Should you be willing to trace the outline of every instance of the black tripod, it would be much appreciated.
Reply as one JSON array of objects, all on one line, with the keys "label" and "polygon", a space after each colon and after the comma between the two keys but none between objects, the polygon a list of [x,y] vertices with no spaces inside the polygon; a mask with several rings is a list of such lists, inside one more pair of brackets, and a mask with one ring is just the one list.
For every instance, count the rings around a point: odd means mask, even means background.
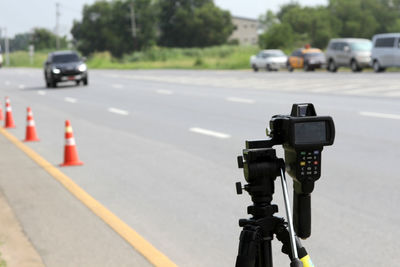
[{"label": "black tripod", "polygon": [[[247,149],[243,149],[243,156],[238,156],[238,162],[239,168],[244,168],[244,174],[248,183],[243,189],[240,182],[236,184],[237,193],[242,195],[242,189],[248,192],[254,205],[248,206],[247,213],[253,216],[249,219],[239,219],[239,226],[243,228],[241,233],[238,254],[236,261],[236,267],[273,267],[272,251],[271,242],[274,236],[283,243],[282,252],[288,255],[291,260],[290,267],[302,267],[303,265],[299,258],[303,259],[308,257],[307,252],[294,233],[288,198],[288,194],[285,175],[285,165],[283,159],[277,158],[275,149],[267,148],[249,149],[251,146],[248,141],[246,145]],[[274,183],[277,177],[280,175],[284,194],[286,212],[288,223],[284,219],[273,215],[278,211],[278,206],[271,204],[274,192]]]}]

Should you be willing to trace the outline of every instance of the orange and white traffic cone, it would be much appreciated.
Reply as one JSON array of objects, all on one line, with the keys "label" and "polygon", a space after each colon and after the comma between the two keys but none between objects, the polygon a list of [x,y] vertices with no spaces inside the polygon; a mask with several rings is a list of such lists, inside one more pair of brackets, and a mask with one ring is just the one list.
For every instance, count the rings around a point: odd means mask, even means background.
[{"label": "orange and white traffic cone", "polygon": [[62,166],[72,166],[83,165],[83,162],[80,161],[78,157],[78,153],[77,153],[75,140],[73,135],[73,131],[69,120],[66,120],[65,125],[66,125],[65,140],[66,140],[64,152],[64,163],[59,165]]},{"label": "orange and white traffic cone", "polygon": [[30,107],[28,107],[27,110],[27,121],[26,132],[26,136],[24,142],[35,141],[39,141],[39,139],[37,136],[36,132],[35,123],[33,118],[33,114]]},{"label": "orange and white traffic cone", "polygon": [[4,120],[3,112],[1,107],[1,103],[0,105],[0,121]]},{"label": "orange and white traffic cone", "polygon": [[12,109],[10,104],[10,100],[7,96],[6,99],[6,111],[5,126],[3,127],[8,128],[14,128],[17,126],[15,126],[12,114]]}]

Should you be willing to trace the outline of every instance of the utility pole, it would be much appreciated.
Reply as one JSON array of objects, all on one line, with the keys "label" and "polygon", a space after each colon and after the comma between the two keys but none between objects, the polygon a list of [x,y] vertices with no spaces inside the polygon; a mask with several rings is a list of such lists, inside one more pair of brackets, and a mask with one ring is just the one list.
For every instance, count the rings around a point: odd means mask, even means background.
[{"label": "utility pole", "polygon": [[5,26],[4,28],[0,28],[0,37],[2,37],[3,36],[2,33],[4,32],[4,43],[5,47],[3,48],[5,49],[6,65],[8,66],[10,65],[9,50],[9,41],[7,33],[7,29]]},{"label": "utility pole", "polygon": [[60,10],[59,12],[60,5],[57,1],[56,3],[56,31],[55,29],[56,33],[56,47],[58,51],[60,47],[59,34],[59,24]]},{"label": "utility pole", "polygon": [[134,46],[135,50],[137,47],[137,34],[135,18],[134,3],[134,1],[132,0],[130,4],[130,9],[131,27],[132,34]]}]

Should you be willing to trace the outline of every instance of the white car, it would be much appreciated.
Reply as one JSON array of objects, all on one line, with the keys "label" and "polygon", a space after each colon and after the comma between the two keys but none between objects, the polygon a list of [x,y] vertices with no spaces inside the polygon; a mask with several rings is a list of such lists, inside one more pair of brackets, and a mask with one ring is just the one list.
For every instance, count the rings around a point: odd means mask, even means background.
[{"label": "white car", "polygon": [[250,60],[250,64],[254,71],[258,71],[260,69],[266,69],[267,71],[278,70],[281,68],[285,68],[287,63],[287,57],[281,50],[275,49],[270,49],[268,50],[263,50],[261,51],[256,55],[251,56]]}]

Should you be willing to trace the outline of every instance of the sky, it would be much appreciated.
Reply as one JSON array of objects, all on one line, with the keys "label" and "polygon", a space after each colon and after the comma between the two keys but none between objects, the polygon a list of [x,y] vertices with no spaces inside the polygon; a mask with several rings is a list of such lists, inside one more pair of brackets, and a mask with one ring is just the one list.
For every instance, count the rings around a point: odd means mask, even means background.
[{"label": "sky", "polygon": [[[7,28],[7,36],[12,37],[18,33],[28,32],[35,27],[43,27],[53,31],[55,30],[56,20],[56,2],[60,2],[60,35],[69,35],[70,30],[74,19],[81,20],[81,12],[84,4],[92,4],[95,0],[32,0],[0,0],[0,29],[3,29],[4,36],[4,28]],[[290,2],[290,0],[214,0],[216,5],[223,9],[229,10],[232,15],[250,18],[258,18],[259,15],[264,13],[269,9],[273,11],[278,11],[280,6]],[[326,5],[329,0],[298,0],[297,2],[304,6]]]}]

